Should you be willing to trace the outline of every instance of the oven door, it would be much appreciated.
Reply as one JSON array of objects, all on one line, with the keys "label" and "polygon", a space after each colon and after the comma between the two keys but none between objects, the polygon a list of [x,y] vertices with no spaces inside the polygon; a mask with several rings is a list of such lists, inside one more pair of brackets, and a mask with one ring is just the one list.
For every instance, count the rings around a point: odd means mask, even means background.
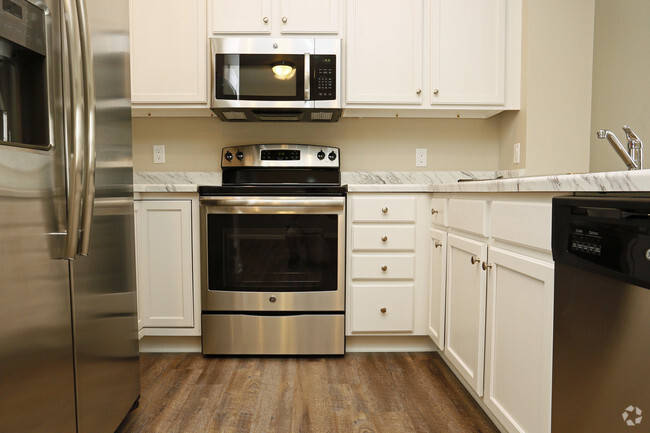
[{"label": "oven door", "polygon": [[201,197],[202,309],[206,311],[344,311],[345,218],[345,197]]}]

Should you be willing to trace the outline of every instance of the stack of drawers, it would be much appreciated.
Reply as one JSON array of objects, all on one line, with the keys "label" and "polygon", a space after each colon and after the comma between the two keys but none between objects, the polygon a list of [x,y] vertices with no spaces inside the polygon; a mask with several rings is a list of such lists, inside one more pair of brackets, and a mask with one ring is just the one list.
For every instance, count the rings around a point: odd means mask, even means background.
[{"label": "stack of drawers", "polygon": [[351,196],[350,258],[349,265],[350,294],[349,333],[407,333],[414,331],[414,293],[416,232],[415,223],[417,202],[415,197],[402,194],[398,196],[390,195],[367,194]]}]

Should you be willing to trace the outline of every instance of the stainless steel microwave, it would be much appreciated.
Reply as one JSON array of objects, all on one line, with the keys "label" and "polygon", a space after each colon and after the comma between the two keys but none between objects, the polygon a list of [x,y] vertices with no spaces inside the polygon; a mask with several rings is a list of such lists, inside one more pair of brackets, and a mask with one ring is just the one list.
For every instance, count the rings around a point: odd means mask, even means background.
[{"label": "stainless steel microwave", "polygon": [[211,65],[212,83],[211,108],[223,121],[302,121],[337,122],[342,112],[340,94],[340,60],[341,39],[252,38],[211,38]]}]

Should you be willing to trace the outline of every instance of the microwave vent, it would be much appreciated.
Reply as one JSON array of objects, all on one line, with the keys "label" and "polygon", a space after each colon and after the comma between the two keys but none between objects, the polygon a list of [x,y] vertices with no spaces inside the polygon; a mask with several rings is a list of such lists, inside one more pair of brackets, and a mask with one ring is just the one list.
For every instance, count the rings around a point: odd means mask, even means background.
[{"label": "microwave vent", "polygon": [[311,120],[314,121],[331,121],[332,119],[333,113],[331,112],[312,112],[311,115]]},{"label": "microwave vent", "polygon": [[247,117],[245,112],[237,111],[227,111],[223,112],[224,117],[228,120],[247,120]]}]

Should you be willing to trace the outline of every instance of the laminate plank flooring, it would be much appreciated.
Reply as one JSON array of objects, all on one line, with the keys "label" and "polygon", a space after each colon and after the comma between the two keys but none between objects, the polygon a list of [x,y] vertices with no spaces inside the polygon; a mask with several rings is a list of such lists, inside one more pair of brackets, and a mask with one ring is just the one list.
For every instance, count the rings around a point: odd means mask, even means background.
[{"label": "laminate plank flooring", "polygon": [[438,354],[434,353],[350,353],[342,357],[204,357],[199,354],[143,354],[140,361],[142,394],[139,407],[128,415],[116,433],[173,433],[177,432],[266,433],[498,433],[497,429],[445,364]]}]

